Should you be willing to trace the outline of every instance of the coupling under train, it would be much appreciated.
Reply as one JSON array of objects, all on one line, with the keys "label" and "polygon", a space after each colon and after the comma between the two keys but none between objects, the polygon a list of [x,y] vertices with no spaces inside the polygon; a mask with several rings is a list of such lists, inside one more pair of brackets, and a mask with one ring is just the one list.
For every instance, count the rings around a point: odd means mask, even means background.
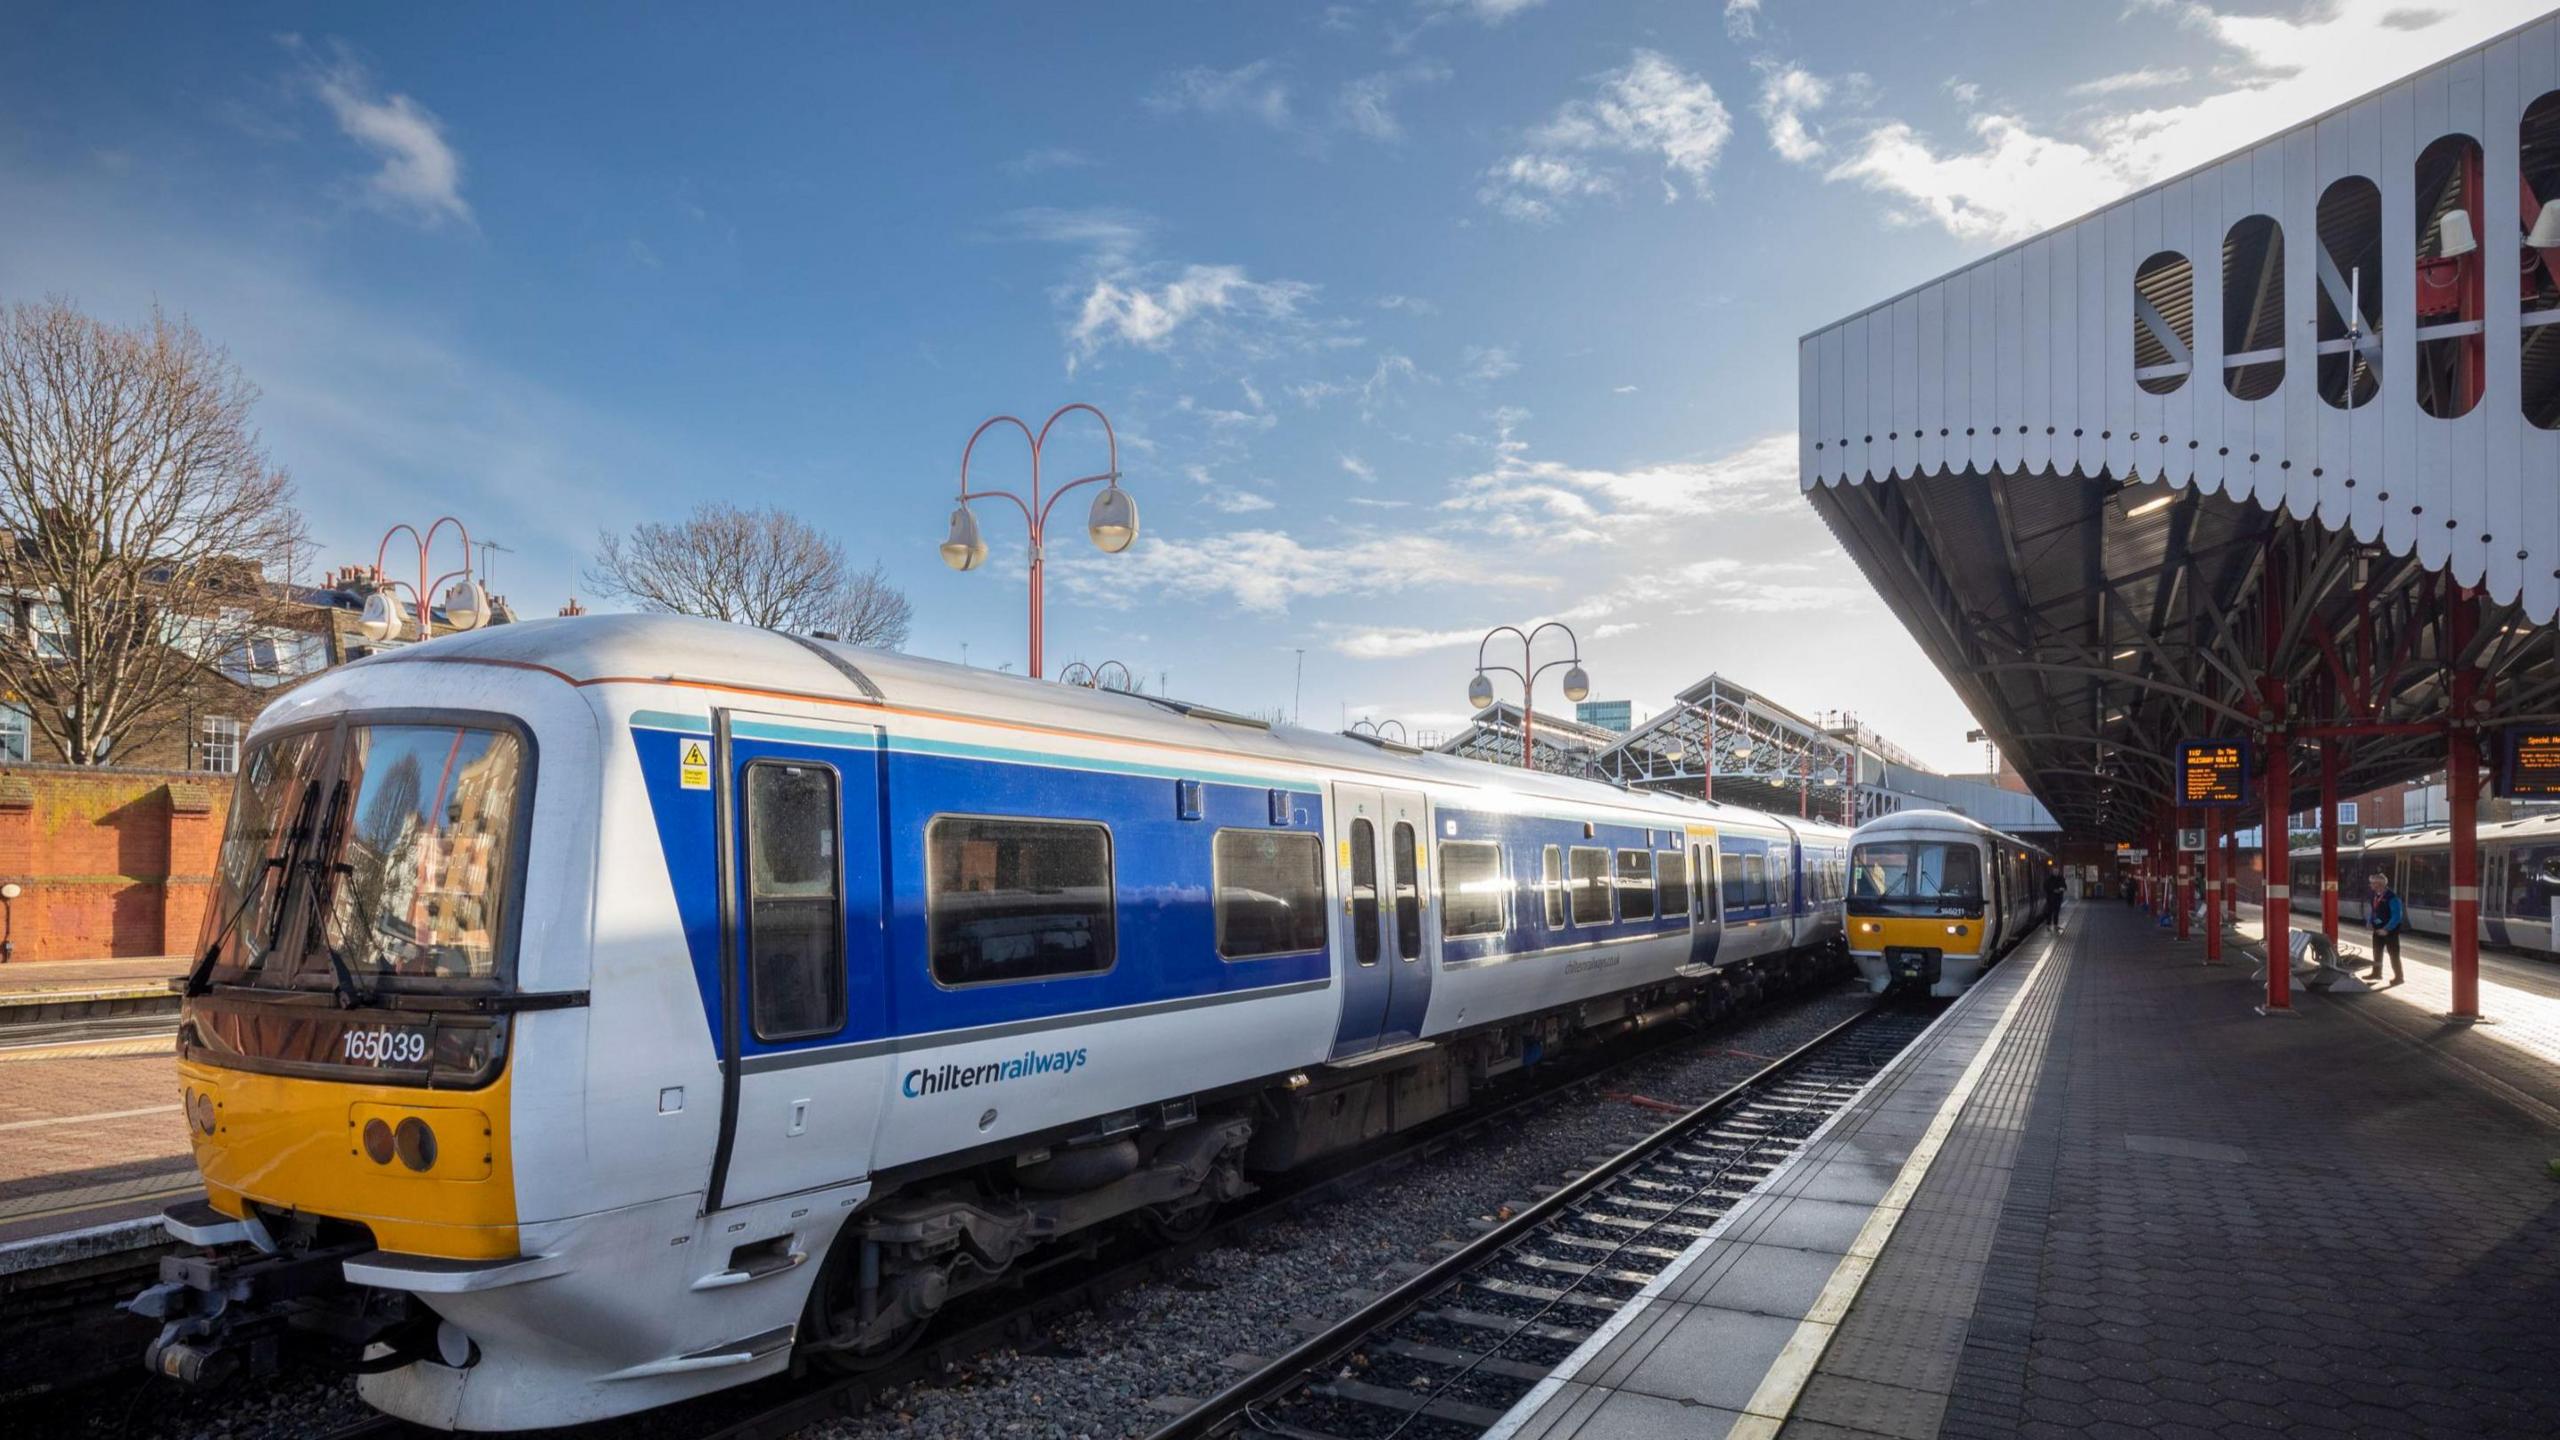
[{"label": "coupling under train", "polygon": [[1845,932],[1850,953],[1873,991],[1903,988],[1941,997],[1958,996],[2043,918],[2046,874],[2054,862],[2043,850],[1962,815],[1940,810],[1913,810],[1884,815],[1859,827],[1852,838]]},{"label": "coupling under train", "polygon": [[331,670],[275,702],[248,735],[212,908],[178,1031],[182,1097],[208,1199],[171,1209],[169,1231],[208,1251],[175,1259],[130,1307],[163,1321],[151,1368],[196,1379],[267,1361],[290,1336],[318,1334],[358,1363],[369,1404],[434,1428],[525,1429],[626,1414],[811,1363],[853,1367],[897,1351],[953,1296],[1001,1280],[1050,1240],[1115,1220],[1186,1234],[1264,1176],[1448,1113],[1486,1084],[1567,1048],[1725,1005],[1839,955],[1850,836],[1839,828],[1302,731],[1166,700],[1065,687],[781,634],[674,617],[596,616],[476,631]]}]

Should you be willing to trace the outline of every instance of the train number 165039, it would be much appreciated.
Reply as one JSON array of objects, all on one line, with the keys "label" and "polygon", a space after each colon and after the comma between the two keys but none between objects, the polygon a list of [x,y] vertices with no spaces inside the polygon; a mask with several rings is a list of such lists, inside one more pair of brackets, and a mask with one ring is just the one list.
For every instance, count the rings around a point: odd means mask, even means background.
[{"label": "train number 165039", "polygon": [[424,1060],[427,1050],[427,1037],[424,1030],[377,1028],[347,1031],[343,1036],[343,1059],[372,1064],[412,1064]]}]

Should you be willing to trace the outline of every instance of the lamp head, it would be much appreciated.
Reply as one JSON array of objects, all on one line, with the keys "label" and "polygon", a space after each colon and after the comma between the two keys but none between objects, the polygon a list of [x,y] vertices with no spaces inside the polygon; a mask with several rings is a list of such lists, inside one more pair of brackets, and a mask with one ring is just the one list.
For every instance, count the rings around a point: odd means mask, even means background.
[{"label": "lamp head", "polygon": [[359,630],[367,640],[377,642],[397,638],[405,628],[405,611],[396,595],[388,590],[376,590],[366,597],[359,623]]},{"label": "lamp head", "polygon": [[2560,198],[2554,198],[2543,205],[2535,222],[2525,238],[2525,245],[2541,249],[2560,248]]},{"label": "lamp head", "polygon": [[1494,697],[1492,683],[1486,674],[1480,671],[1475,674],[1468,687],[1467,695],[1470,706],[1480,710],[1491,705]]},{"label": "lamp head", "polygon": [[2476,252],[2480,246],[2468,211],[2457,208],[2446,212],[2438,222],[2439,255],[2444,258],[2451,258]]},{"label": "lamp head", "polygon": [[1590,690],[1587,672],[1577,663],[1568,669],[1563,678],[1563,691],[1569,701],[1580,703],[1588,697]]},{"label": "lamp head", "polygon": [[465,632],[474,630],[489,622],[492,607],[483,588],[475,582],[465,579],[449,587],[443,599],[443,606],[448,624],[452,629]]},{"label": "lamp head", "polygon": [[972,570],[983,564],[988,552],[973,513],[964,501],[952,513],[947,539],[939,546],[942,559],[952,570],[964,572]]},{"label": "lamp head", "polygon": [[1088,531],[1093,544],[1104,553],[1116,554],[1127,550],[1137,536],[1139,528],[1138,511],[1133,497],[1118,486],[1115,478],[1096,496],[1090,513]]}]

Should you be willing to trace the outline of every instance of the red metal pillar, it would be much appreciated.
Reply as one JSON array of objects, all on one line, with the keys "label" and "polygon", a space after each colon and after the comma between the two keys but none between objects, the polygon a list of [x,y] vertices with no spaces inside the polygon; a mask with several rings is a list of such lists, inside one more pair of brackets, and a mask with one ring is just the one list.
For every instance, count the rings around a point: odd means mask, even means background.
[{"label": "red metal pillar", "polygon": [[2205,845],[2203,867],[2206,890],[2205,925],[2205,964],[2222,963],[2222,932],[2225,921],[2223,873],[2228,862],[2221,859],[2221,839],[2224,823],[2219,811],[2207,809],[2202,814],[2205,830]]},{"label": "red metal pillar", "polygon": [[[2265,1014],[2290,1013],[2289,896],[2289,875],[2276,867],[2276,859],[2288,836],[2291,781],[2291,760],[2286,733],[2278,728],[2269,733],[2263,789],[2262,856],[2265,873],[2261,902],[2262,939],[2267,955],[2267,998],[2262,1009]],[[2269,686],[2281,697],[2281,681],[2271,681]],[[2280,698],[2272,712],[2282,714]]]},{"label": "red metal pillar", "polygon": [[2235,925],[2238,919],[2240,855],[2238,837],[2241,817],[2234,815],[2224,818],[2213,839],[2223,847],[2222,881],[2225,913]]},{"label": "red metal pillar", "polygon": [[2337,797],[2339,741],[2334,737],[2326,737],[2320,744],[2320,910],[2322,931],[2334,953],[2339,936],[2339,894]]},{"label": "red metal pillar", "polygon": [[[2476,669],[2464,668],[2451,675],[2448,686],[2449,724],[2447,792],[2451,838],[2451,1001],[2448,1018],[2466,1021],[2479,1019],[2479,870],[2476,829],[2480,758],[2475,705],[2479,678]],[[2446,612],[2445,653],[2457,656],[2469,647],[2478,623],[2478,594],[2456,588]]]},{"label": "red metal pillar", "polygon": [[[2189,939],[2193,864],[2189,854],[2180,844],[2175,853],[2175,882],[2173,898],[2175,909],[2175,938],[2182,942]],[[2178,840],[2177,830],[2183,827],[2184,811],[2173,812],[2172,840]]]}]

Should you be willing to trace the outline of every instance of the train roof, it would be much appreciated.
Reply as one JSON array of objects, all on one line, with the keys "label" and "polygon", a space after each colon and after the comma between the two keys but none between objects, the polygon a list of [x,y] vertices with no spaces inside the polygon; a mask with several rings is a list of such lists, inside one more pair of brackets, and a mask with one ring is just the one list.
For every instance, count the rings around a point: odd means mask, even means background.
[{"label": "train roof", "polygon": [[[2476,828],[2477,839],[2482,843],[2537,839],[2560,840],[2560,812],[2527,816],[2507,821],[2481,823]],[[2379,837],[2363,843],[2356,853],[2371,854],[2449,846],[2451,835],[2449,828],[2437,827]],[[2289,853],[2293,858],[2318,857],[2318,846],[2295,847]]]},{"label": "train roof", "polygon": [[1857,829],[1855,839],[1888,838],[1903,835],[1941,833],[1951,829],[1971,832],[1985,837],[2003,840],[2040,855],[2045,853],[2041,847],[1967,816],[1942,809],[1898,810],[1867,822]]},{"label": "train roof", "polygon": [[350,680],[379,667],[437,662],[490,664],[542,672],[571,685],[668,684],[916,714],[997,720],[1112,738],[1146,740],[1377,776],[1382,783],[1428,783],[1500,793],[1520,802],[1618,807],[1705,824],[1764,825],[1814,839],[1846,840],[1850,832],[1838,825],[1654,792],[1625,790],[1599,781],[1514,769],[1364,738],[1283,725],[1175,699],[1066,685],[911,655],[694,617],[646,614],[602,614],[525,621],[436,639],[431,643],[378,654],[331,672]]}]

